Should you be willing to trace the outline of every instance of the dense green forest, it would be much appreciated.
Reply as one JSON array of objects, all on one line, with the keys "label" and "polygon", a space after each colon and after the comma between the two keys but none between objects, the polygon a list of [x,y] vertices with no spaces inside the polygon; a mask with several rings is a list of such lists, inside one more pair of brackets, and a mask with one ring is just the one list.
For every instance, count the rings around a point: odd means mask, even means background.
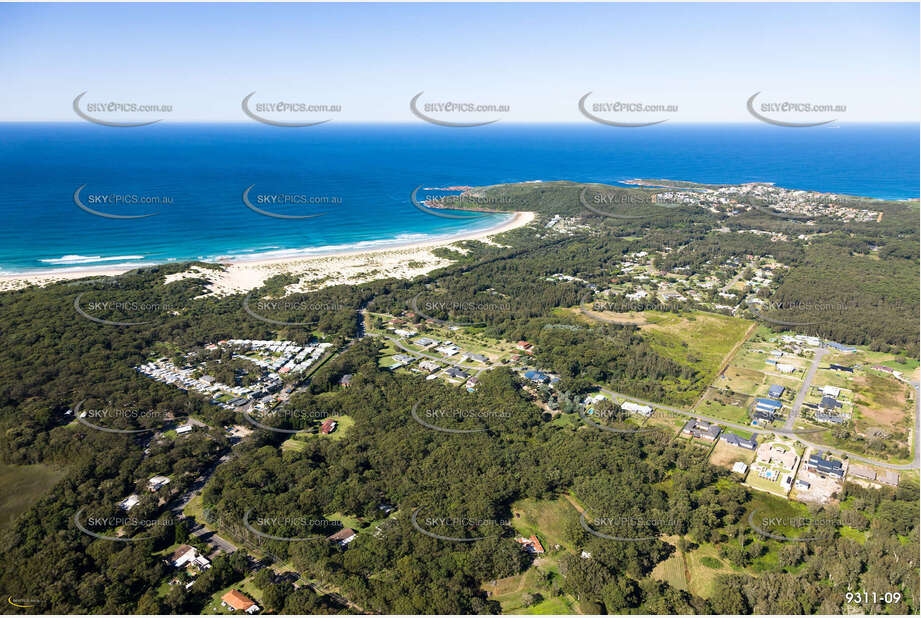
[{"label": "dense green forest", "polygon": [[[650,400],[693,401],[706,385],[696,369],[659,354],[640,329],[629,325],[585,325],[570,311],[585,295],[584,285],[549,278],[559,272],[604,288],[627,253],[672,249],[656,258],[657,269],[698,268],[733,257],[769,255],[790,267],[767,300],[780,308],[824,303],[821,324],[802,328],[836,340],[918,356],[918,205],[873,205],[887,213],[879,225],[822,222],[809,244],[795,238],[801,223],[755,214],[729,218],[684,206],[639,219],[610,219],[584,209],[579,199],[583,184],[500,185],[487,191],[510,196],[515,209],[572,218],[571,234],[552,234],[540,226],[509,232],[501,245],[462,242],[465,252],[439,249],[453,264],[410,281],[384,280],[287,296],[284,306],[259,305],[258,300],[278,298],[293,278],[283,274],[246,296],[207,297],[204,280],[163,281],[188,264],[146,268],[114,278],[94,278],[0,293],[0,454],[4,463],[49,463],[67,470],[66,477],[4,533],[0,550],[0,586],[18,596],[42,599],[42,613],[199,613],[213,593],[242,578],[250,567],[239,552],[220,559],[191,589],[156,594],[169,568],[154,553],[188,538],[188,524],[166,506],[232,450],[204,487],[203,503],[232,538],[337,589],[366,611],[398,613],[498,613],[499,605],[482,590],[483,583],[525,571],[533,560],[511,540],[511,504],[522,499],[555,500],[569,495],[591,513],[670,521],[670,533],[686,548],[710,542],[722,547],[721,560],[759,574],[722,576],[718,593],[705,600],[654,579],[650,571],[677,550],[662,539],[623,543],[588,534],[575,519],[568,527],[567,542],[592,554],[589,560],[574,552],[561,558],[559,592],[577,599],[582,610],[615,613],[841,613],[846,590],[901,590],[901,604],[866,608],[876,613],[918,612],[918,487],[910,481],[897,490],[867,490],[847,484],[839,515],[864,536],[862,543],[839,533],[821,543],[787,544],[759,536],[745,522],[757,498],[663,431],[624,435],[555,423],[535,406],[517,374],[504,367],[484,373],[475,394],[378,368],[379,342],[357,336],[359,308],[396,314],[410,311],[413,300],[431,301],[433,318],[480,324],[488,337],[535,343],[534,365],[560,374],[560,392],[582,394],[601,384]],[[232,449],[222,425],[247,421],[201,397],[143,377],[133,368],[153,357],[202,350],[205,345],[228,338],[309,340],[320,336],[342,351],[317,371],[289,407],[351,417],[356,422],[340,440],[304,440],[302,450],[280,448],[289,435],[260,430]],[[242,520],[249,509],[267,518],[294,514],[315,524],[268,527],[266,533],[285,537],[322,536],[333,513],[382,522],[379,532],[363,531],[344,551],[326,542],[274,541],[249,532]],[[139,519],[161,520],[137,542],[112,542],[85,535],[72,524],[75,514],[110,518],[128,493],[140,493]],[[334,613],[354,611],[308,588],[262,581],[270,609],[279,613]],[[144,420],[120,417],[107,426],[139,434],[109,434],[76,422],[67,412],[79,403],[153,411]],[[484,414],[440,419],[447,428],[480,431],[454,434],[431,430],[412,420],[414,404],[430,409],[479,411]],[[150,441],[151,431],[191,414],[212,426],[174,440]],[[412,514],[466,522],[445,525],[438,534],[460,538],[487,537],[477,542],[450,542],[418,532]],[[788,235],[787,240],[725,232],[757,225]],[[153,495],[144,486],[148,477],[169,474],[171,484]],[[311,426],[303,419],[280,416],[266,421],[293,429]],[[353,387],[340,390],[338,379],[353,373]],[[211,367],[229,379],[232,367]],[[396,507],[384,518],[381,504]],[[621,190],[642,197],[646,189]]]}]

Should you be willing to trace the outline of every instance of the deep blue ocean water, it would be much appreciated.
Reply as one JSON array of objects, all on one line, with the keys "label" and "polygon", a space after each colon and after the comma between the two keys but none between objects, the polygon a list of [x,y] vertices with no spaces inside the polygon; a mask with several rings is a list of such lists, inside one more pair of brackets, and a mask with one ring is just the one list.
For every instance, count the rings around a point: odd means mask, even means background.
[{"label": "deep blue ocean water", "polygon": [[[456,220],[428,215],[413,207],[409,198],[413,188],[541,180],[615,182],[641,177],[699,181],[709,183],[775,182],[778,186],[892,199],[919,197],[919,125],[849,125],[796,129],[759,125],[664,125],[635,129],[582,125],[532,126],[498,124],[479,128],[449,128],[424,125],[327,125],[296,129],[244,124],[210,125],[161,124],[134,128],[115,128],[64,122],[60,124],[0,124],[0,274],[18,272],[262,254],[281,255],[294,250],[318,251],[353,246],[377,246],[493,226],[506,215],[494,215],[474,220]],[[268,217],[247,209],[240,196],[251,184],[251,204],[261,195],[286,195],[338,199],[341,203],[320,205],[256,206],[280,214],[326,213],[318,218],[291,220]],[[87,204],[92,196],[110,195],[171,197],[171,204],[156,206]],[[114,220],[89,214],[74,204],[74,191],[83,184],[82,202],[105,214],[158,214],[144,219]]]}]

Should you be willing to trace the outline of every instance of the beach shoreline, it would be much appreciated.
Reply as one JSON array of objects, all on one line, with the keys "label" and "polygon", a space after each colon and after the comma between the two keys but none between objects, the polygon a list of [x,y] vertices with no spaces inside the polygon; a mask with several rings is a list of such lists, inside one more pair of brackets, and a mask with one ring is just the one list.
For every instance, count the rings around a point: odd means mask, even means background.
[{"label": "beach shoreline", "polygon": [[[365,248],[350,246],[325,251],[320,249],[313,253],[311,248],[288,250],[289,254],[270,257],[260,254],[211,260],[204,263],[224,265],[224,271],[211,271],[193,268],[171,276],[171,280],[201,276],[211,279],[217,293],[227,294],[259,287],[265,278],[287,272],[320,274],[323,279],[336,279],[335,261],[342,261],[343,265],[354,264],[376,265],[398,277],[411,277],[426,271],[419,268],[397,268],[396,259],[412,262],[424,261],[428,266],[437,261],[429,270],[445,265],[448,261],[434,256],[430,250],[448,246],[461,241],[478,240],[488,242],[489,238],[529,224],[535,220],[536,213],[528,211],[514,211],[511,218],[489,228],[433,237],[397,244]],[[168,264],[175,262],[146,262],[113,266],[88,266],[56,271],[13,273],[0,275],[0,292],[18,289],[32,285],[41,285],[93,276],[115,276],[139,268]],[[194,262],[203,260],[185,260],[182,262]],[[295,286],[291,291],[298,291]]]}]

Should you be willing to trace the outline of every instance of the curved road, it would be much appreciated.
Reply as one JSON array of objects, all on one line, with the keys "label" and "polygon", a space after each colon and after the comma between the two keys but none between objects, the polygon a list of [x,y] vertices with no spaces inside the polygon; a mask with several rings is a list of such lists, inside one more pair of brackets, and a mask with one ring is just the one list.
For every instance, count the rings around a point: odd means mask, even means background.
[{"label": "curved road", "polygon": [[[895,470],[910,470],[918,468],[921,461],[921,452],[917,448],[916,441],[921,421],[918,416],[921,412],[921,399],[919,399],[919,386],[915,383],[910,383],[915,388],[916,410],[914,435],[912,440],[915,452],[913,463],[909,464],[892,464],[879,461],[829,447],[812,443],[802,437],[802,432],[774,429],[770,430],[769,433],[792,436],[807,446],[841,456],[845,456],[850,460],[859,461],[885,468]],[[745,431],[752,431],[753,427],[685,411],[674,407],[647,401],[600,387],[601,392],[616,397],[622,398],[655,408],[675,413],[691,418],[697,418],[728,427]]]}]

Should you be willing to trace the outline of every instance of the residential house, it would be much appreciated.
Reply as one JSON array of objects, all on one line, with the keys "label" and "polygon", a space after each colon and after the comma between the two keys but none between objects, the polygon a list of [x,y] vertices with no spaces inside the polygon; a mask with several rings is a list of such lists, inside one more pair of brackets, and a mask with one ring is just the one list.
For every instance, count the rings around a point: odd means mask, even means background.
[{"label": "residential house", "polygon": [[722,434],[722,440],[730,445],[751,450],[756,450],[757,446],[757,443],[754,436],[750,439],[744,438],[734,433],[727,432]]},{"label": "residential house", "polygon": [[786,389],[781,385],[773,384],[769,386],[768,395],[769,397],[775,399],[781,398]]},{"label": "residential house", "polygon": [[326,538],[330,541],[335,543],[340,547],[344,547],[356,537],[355,531],[350,528],[344,528]]},{"label": "residential house", "polygon": [[193,427],[190,422],[179,426],[176,428],[176,434],[181,435],[192,432]]},{"label": "residential house", "polygon": [[207,569],[211,567],[210,561],[199,553],[197,549],[189,545],[183,544],[178,547],[171,555],[170,562],[174,568],[181,568],[189,564],[196,566],[202,569]]},{"label": "residential house", "polygon": [[831,476],[841,479],[844,475],[844,469],[841,461],[824,459],[820,453],[811,455],[807,461],[807,470],[811,471],[818,474]]},{"label": "residential house", "polygon": [[781,401],[773,399],[763,398],[757,398],[755,401],[755,409],[764,412],[771,414],[777,414],[781,409],[783,405]]},{"label": "residential house", "polygon": [[823,396],[819,404],[819,409],[826,411],[833,411],[837,409],[842,407],[842,404],[833,397],[829,396]]},{"label": "residential house", "polygon": [[439,364],[429,360],[425,360],[418,363],[418,368],[430,373],[438,370],[442,367]]},{"label": "residential house", "polygon": [[411,342],[416,345],[425,348],[429,348],[438,345],[440,341],[425,337],[421,337]]},{"label": "residential house", "polygon": [[531,535],[529,539],[522,537],[518,537],[514,540],[521,545],[523,549],[529,553],[536,554],[540,554],[545,553],[543,546],[535,535]]},{"label": "residential house", "polygon": [[148,488],[151,492],[155,492],[166,485],[169,484],[170,480],[168,477],[162,476],[155,476],[148,480]]},{"label": "residential house", "polygon": [[525,378],[533,382],[538,383],[545,383],[548,381],[548,377],[543,373],[539,371],[533,370],[528,370],[524,375]]},{"label": "residential house", "polygon": [[465,380],[470,377],[469,374],[459,368],[455,367],[448,367],[444,372],[448,377],[458,380]]},{"label": "residential house", "polygon": [[337,425],[337,421],[330,419],[325,419],[321,425],[320,430],[320,434],[327,435],[331,433],[336,430]]},{"label": "residential house", "polygon": [[221,605],[226,608],[238,611],[243,611],[248,614],[253,614],[261,610],[255,602],[237,589],[232,589],[221,597]]},{"label": "residential house", "polygon": [[119,503],[119,507],[125,511],[129,511],[140,501],[140,497],[136,494],[131,494]]},{"label": "residential house", "polygon": [[682,434],[692,437],[701,439],[712,442],[717,439],[722,429],[717,424],[702,420],[696,419],[691,419],[685,425],[682,430]]},{"label": "residential house", "polygon": [[522,340],[517,342],[516,348],[525,352],[529,354],[533,354],[533,346],[531,343]]},{"label": "residential house", "polygon": [[436,351],[446,356],[450,357],[458,354],[461,350],[459,347],[449,342],[445,342],[442,346],[435,348],[435,352]]},{"label": "residential house", "polygon": [[770,445],[763,443],[758,449],[756,455],[757,460],[771,464],[778,464],[785,469],[790,470],[794,470],[799,458],[794,450],[778,445]]},{"label": "residential house", "polygon": [[619,406],[624,410],[633,413],[639,414],[645,417],[651,416],[653,409],[651,406],[638,404],[633,402],[627,401]]},{"label": "residential house", "polygon": [[822,387],[821,391],[823,395],[831,397],[836,399],[839,397],[841,388],[837,387],[827,385],[827,386]]},{"label": "residential house", "polygon": [[830,414],[822,412],[816,412],[814,415],[816,421],[821,422],[837,424],[841,425],[846,423],[849,419],[849,417],[845,415]]}]

